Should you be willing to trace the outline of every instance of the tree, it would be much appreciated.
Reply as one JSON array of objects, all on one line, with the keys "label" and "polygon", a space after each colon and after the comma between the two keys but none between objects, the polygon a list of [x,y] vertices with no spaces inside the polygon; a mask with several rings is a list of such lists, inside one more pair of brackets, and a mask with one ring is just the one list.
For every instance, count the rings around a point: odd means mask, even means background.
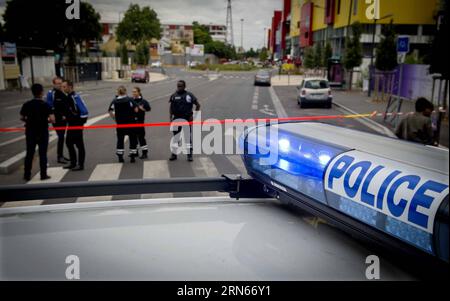
[{"label": "tree", "polygon": [[349,72],[349,89],[351,90],[352,86],[353,74],[353,69],[361,65],[363,56],[362,51],[362,47],[360,41],[362,32],[362,28],[360,22],[356,22],[351,25],[352,36],[346,38],[346,48],[344,57],[343,62],[344,66]]},{"label": "tree", "polygon": [[331,45],[328,41],[323,49],[324,52],[322,57],[323,61],[322,65],[325,67],[329,66],[328,65],[328,61],[333,55],[333,50]]},{"label": "tree", "polygon": [[437,16],[439,26],[431,47],[430,73],[438,73],[442,75],[444,79],[448,80],[450,78],[449,65],[449,55],[450,51],[448,41],[448,37],[450,33],[449,26],[450,10],[450,6],[449,1],[445,0],[441,0],[440,5],[439,12]]},{"label": "tree", "polygon": [[147,65],[150,59],[149,45],[145,41],[140,43],[139,43],[136,48],[136,50],[134,56],[134,62],[139,65]]},{"label": "tree", "polygon": [[123,20],[120,22],[116,31],[117,40],[122,44],[128,41],[133,45],[137,45],[144,41],[149,41],[153,38],[160,39],[161,35],[161,25],[156,12],[148,6],[144,7],[141,9],[139,5],[135,4],[131,4],[124,16]]},{"label": "tree", "polygon": [[246,52],[246,57],[249,58],[256,58],[258,55],[256,51],[252,48],[250,50]]},{"label": "tree", "polygon": [[213,41],[211,42],[206,44],[205,47],[205,52],[213,54],[220,58],[231,59],[237,58],[236,57],[236,53],[235,48],[220,41]]},{"label": "tree", "polygon": [[194,21],[193,24],[194,39],[194,43],[197,44],[205,45],[205,46],[210,43],[214,41],[213,40],[206,25],[201,25],[196,21]]},{"label": "tree", "polygon": [[[72,64],[76,45],[88,40],[99,40],[102,28],[100,24],[100,16],[95,10],[91,4],[84,2],[80,2],[80,19],[76,19],[70,20],[66,18],[66,11],[67,7],[64,1],[52,0],[28,1],[30,0],[11,0],[6,2],[7,4],[3,17],[4,20],[5,40],[16,43],[20,49],[27,49],[27,53],[38,51],[53,50],[58,53],[62,53],[66,50],[72,58]],[[33,46],[33,50],[29,49]]]},{"label": "tree", "polygon": [[121,44],[119,51],[120,56],[121,60],[121,64],[124,65],[128,65],[129,61],[128,53],[128,49],[126,45],[127,44]]},{"label": "tree", "polygon": [[260,52],[259,57],[260,61],[263,62],[267,61],[269,56],[267,49],[268,48],[263,47]]},{"label": "tree", "polygon": [[318,68],[323,67],[323,57],[322,59],[323,53],[322,46],[320,42],[319,42],[315,44],[314,51],[314,68]]},{"label": "tree", "polygon": [[315,67],[314,56],[314,49],[311,47],[307,47],[304,51],[304,58],[303,63],[304,67],[308,69],[312,69]]},{"label": "tree", "polygon": [[392,19],[390,23],[382,28],[382,33],[383,37],[382,38],[376,49],[376,60],[375,65],[378,70],[383,71],[391,71],[395,69],[398,65],[397,59],[396,36]]}]

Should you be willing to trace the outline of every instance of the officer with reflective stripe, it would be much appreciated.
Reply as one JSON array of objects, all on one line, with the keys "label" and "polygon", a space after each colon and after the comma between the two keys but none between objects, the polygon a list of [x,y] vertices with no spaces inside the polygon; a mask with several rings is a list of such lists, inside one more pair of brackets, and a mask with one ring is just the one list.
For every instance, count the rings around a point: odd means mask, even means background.
[{"label": "officer with reflective stripe", "polygon": [[58,137],[57,150],[57,162],[61,164],[67,164],[70,159],[64,158],[64,145],[66,133],[67,120],[65,115],[67,111],[67,105],[66,98],[64,93],[61,89],[62,83],[62,79],[59,77],[55,77],[53,80],[53,84],[54,88],[48,92],[46,97],[47,103],[52,110],[55,116],[55,123],[52,125],[57,128],[56,132]]},{"label": "officer with reflective stripe", "polygon": [[[139,87],[135,87],[132,92],[133,99],[138,107],[138,111],[136,114],[136,123],[141,124],[145,124],[145,118],[146,112],[151,112],[151,107],[148,101],[143,98],[141,91]],[[137,139],[142,153],[140,159],[148,159],[148,147],[147,142],[145,137],[146,135],[145,127],[137,127],[136,130]]]},{"label": "officer with reflective stripe", "polygon": [[[173,94],[170,98],[170,121],[179,120],[184,120],[189,122],[193,122],[193,107],[195,104],[196,111],[200,111],[201,107],[196,97],[191,93],[186,90],[186,81],[180,80],[177,84],[177,92]],[[192,126],[190,126],[190,140],[188,144],[189,152],[187,156],[189,162],[193,161],[192,130]],[[173,133],[174,137],[178,137],[182,130],[180,125],[175,132],[174,130]],[[172,154],[169,160],[173,161],[177,160],[177,155],[172,152]]]},{"label": "officer with reflective stripe", "polygon": [[[70,160],[70,164],[64,168],[73,171],[80,171],[84,170],[86,154],[83,135],[83,129],[70,129],[70,127],[82,127],[87,121],[89,114],[85,103],[79,94],[75,92],[73,82],[66,80],[62,85],[64,93],[66,93],[67,97],[68,109],[66,115],[69,128],[67,135],[66,142],[69,152]],[[78,151],[78,157],[77,155],[76,148]]]},{"label": "officer with reflective stripe", "polygon": [[[125,125],[136,124],[135,116],[138,111],[138,107],[132,98],[128,97],[126,88],[124,86],[120,86],[117,91],[117,96],[111,103],[108,109],[111,118],[115,120],[118,125]],[[138,142],[137,141],[136,128],[124,127],[126,128],[117,128],[117,148],[116,153],[118,157],[120,163],[124,163],[125,146],[124,145],[125,136],[129,136],[130,150],[129,156],[131,159],[130,163],[135,163],[135,159],[138,155],[137,146]]]}]

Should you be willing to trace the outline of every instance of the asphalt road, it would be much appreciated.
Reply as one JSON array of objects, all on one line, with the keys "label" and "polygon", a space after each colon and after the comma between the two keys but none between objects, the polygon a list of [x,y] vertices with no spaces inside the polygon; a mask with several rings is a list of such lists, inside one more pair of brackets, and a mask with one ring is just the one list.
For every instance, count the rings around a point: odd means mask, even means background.
[{"label": "asphalt road", "polygon": [[[177,80],[184,79],[187,83],[187,89],[196,95],[202,105],[202,121],[210,118],[221,119],[243,119],[276,117],[280,112],[280,105],[290,117],[333,115],[346,114],[335,107],[328,109],[323,108],[299,109],[294,98],[276,89],[280,102],[277,101],[269,87],[253,87],[253,72],[238,73],[225,73],[217,77],[209,77],[203,73],[186,72],[180,69],[167,69],[168,80],[149,84],[137,84],[141,87],[144,97],[151,102],[152,111],[146,118],[147,123],[167,122],[169,117],[169,96],[175,91]],[[154,178],[183,177],[203,177],[227,174],[245,173],[245,169],[238,154],[218,155],[195,155],[195,162],[189,163],[183,155],[175,162],[169,162],[171,133],[167,127],[152,127],[147,129],[147,137],[150,148],[150,156],[148,160],[132,163],[118,164],[115,152],[116,137],[114,129],[86,130],[84,135],[87,154],[85,170],[81,172],[66,172],[56,161],[56,148],[54,144],[49,148],[49,172],[52,177],[50,181],[59,182]],[[100,82],[86,85],[80,91],[90,110],[91,119],[104,115],[97,124],[113,124],[112,120],[105,115],[109,104],[114,96],[115,90],[121,83]],[[23,151],[25,142],[21,133],[0,133],[0,162],[5,160]],[[20,126],[18,119],[18,113],[26,95],[21,99],[3,99],[0,103],[0,127]],[[14,184],[24,184],[22,166],[19,169],[7,175],[0,175],[0,181],[3,185]],[[356,120],[326,120],[325,122],[336,125],[370,132],[374,132]],[[129,196],[100,198],[104,200],[111,200],[150,197],[193,196],[212,195],[207,193],[169,194],[154,196],[133,195],[131,191]],[[38,201],[33,204],[51,204],[56,203],[90,201],[95,199],[83,198],[85,199],[74,199]],[[38,160],[35,159],[32,183],[38,182]],[[135,84],[127,83],[125,85],[130,91]]]}]

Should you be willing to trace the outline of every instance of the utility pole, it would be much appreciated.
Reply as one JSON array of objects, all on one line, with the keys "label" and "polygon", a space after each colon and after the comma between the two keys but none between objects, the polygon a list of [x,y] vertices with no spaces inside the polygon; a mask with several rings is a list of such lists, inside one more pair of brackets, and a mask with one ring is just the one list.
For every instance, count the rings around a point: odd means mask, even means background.
[{"label": "utility pole", "polygon": [[228,1],[227,10],[227,16],[226,23],[227,31],[226,36],[225,43],[230,45],[234,47],[234,35],[233,28],[232,9],[231,0],[226,0]]},{"label": "utility pole", "polygon": [[244,48],[243,43],[244,40],[243,37],[244,39],[243,34],[243,29],[244,19],[241,19],[241,48],[242,52],[244,52]]}]

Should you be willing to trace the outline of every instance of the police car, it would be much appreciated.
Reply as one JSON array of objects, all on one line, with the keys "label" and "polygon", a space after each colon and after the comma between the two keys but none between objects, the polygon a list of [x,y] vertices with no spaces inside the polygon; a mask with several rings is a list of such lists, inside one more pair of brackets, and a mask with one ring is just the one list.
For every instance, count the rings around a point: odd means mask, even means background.
[{"label": "police car", "polygon": [[[220,191],[230,196],[187,198],[152,199],[0,209],[0,227],[2,280],[69,280],[72,264],[78,264],[80,280],[368,280],[368,259],[380,258],[381,280],[404,280],[448,276],[449,251],[448,246],[448,151],[318,123],[287,123],[256,127],[246,131],[240,140],[244,162],[251,177],[243,178],[238,175],[225,175],[219,178],[179,178],[175,179],[78,183],[43,184],[0,187],[0,201],[6,201],[111,195],[142,194]],[[271,150],[277,152],[274,160]]]}]

